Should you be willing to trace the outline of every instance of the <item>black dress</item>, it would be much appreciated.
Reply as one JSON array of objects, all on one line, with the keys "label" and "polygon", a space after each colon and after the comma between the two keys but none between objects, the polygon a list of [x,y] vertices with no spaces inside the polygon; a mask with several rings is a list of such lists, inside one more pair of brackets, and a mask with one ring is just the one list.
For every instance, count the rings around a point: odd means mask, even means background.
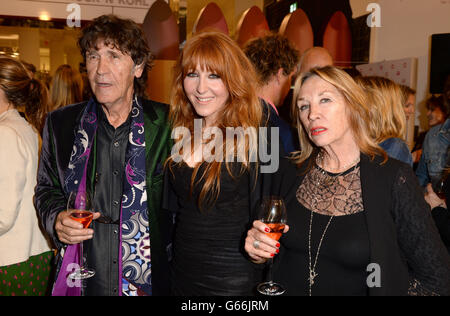
[{"label": "black dress", "polygon": [[221,182],[220,195],[212,208],[200,210],[197,203],[202,182],[190,193],[190,183],[193,169],[184,164],[178,167],[173,168],[173,176],[169,176],[171,189],[178,201],[178,207],[173,245],[174,255],[172,263],[172,286],[174,295],[183,296],[227,296],[252,295],[256,282],[257,270],[256,266],[248,260],[243,247],[247,231],[251,223],[249,196],[249,177],[247,172],[234,180],[223,167],[221,174]]}]

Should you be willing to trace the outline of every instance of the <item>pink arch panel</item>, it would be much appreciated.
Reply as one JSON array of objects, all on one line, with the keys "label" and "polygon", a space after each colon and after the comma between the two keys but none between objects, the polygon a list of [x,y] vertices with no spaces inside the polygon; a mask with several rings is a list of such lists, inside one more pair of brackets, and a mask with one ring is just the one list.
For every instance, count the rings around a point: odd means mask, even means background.
[{"label": "pink arch panel", "polygon": [[168,4],[164,1],[158,0],[150,8],[144,20],[142,28],[147,39],[150,49],[155,56],[156,59],[163,60],[173,60],[177,59],[179,52],[179,29],[175,18]]},{"label": "pink arch panel", "polygon": [[202,31],[213,30],[221,32],[228,35],[229,33],[228,25],[220,7],[214,2],[210,2],[201,10],[197,19],[194,25],[192,34],[198,33]]}]

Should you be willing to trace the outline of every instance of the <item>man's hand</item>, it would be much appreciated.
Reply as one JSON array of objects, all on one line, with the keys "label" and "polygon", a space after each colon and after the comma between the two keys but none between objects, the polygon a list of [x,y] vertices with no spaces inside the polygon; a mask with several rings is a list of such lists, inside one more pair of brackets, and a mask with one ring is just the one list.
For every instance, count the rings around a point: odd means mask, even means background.
[{"label": "man's hand", "polygon": [[[89,228],[84,229],[82,224],[70,218],[70,213],[66,211],[61,211],[58,215],[56,219],[55,226],[55,230],[60,241],[63,243],[70,245],[77,244],[83,241],[93,238],[94,230]],[[96,212],[93,216],[93,221],[100,217],[101,213]]]}]

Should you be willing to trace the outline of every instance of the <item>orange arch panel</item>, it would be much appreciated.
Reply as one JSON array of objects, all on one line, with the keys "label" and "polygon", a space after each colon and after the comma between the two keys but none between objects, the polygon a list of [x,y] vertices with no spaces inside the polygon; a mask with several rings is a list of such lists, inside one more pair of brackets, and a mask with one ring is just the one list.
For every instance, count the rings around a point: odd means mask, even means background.
[{"label": "orange arch panel", "polygon": [[279,33],[283,35],[289,39],[301,54],[306,50],[314,46],[314,36],[312,27],[310,22],[305,12],[301,9],[298,9],[292,13],[286,15],[279,29]]},{"label": "orange arch panel", "polygon": [[253,38],[262,37],[270,31],[267,21],[263,13],[260,8],[256,6],[253,6],[244,12],[238,24],[237,29],[238,39],[237,37],[237,42],[242,48],[246,42]]},{"label": "orange arch panel", "polygon": [[332,56],[336,66],[347,66],[351,65],[352,53],[352,37],[350,28],[347,20],[343,12],[339,11],[333,14],[326,27],[323,37],[323,47],[329,51]]}]

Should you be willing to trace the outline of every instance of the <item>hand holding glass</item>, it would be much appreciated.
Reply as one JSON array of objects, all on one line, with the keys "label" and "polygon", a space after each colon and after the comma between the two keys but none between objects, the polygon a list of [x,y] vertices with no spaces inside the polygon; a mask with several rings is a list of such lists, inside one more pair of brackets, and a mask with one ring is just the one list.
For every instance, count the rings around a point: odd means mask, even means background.
[{"label": "hand holding glass", "polygon": [[[84,228],[88,228],[92,221],[94,213],[93,214],[92,200],[90,194],[87,192],[79,192],[75,191],[70,193],[69,199],[67,205],[67,212],[69,212],[71,219],[76,221],[82,224]],[[81,242],[79,246],[79,256],[80,260],[79,265],[81,267],[69,275],[69,278],[77,280],[81,280],[85,279],[90,278],[95,275],[95,271],[84,266],[85,259],[83,251],[83,242]]]},{"label": "hand holding glass", "polygon": [[[272,196],[271,197],[265,198],[263,200],[258,218],[261,222],[265,223],[271,230],[266,234],[271,238],[278,241],[281,237],[287,221],[287,215],[284,201],[280,197]],[[268,282],[260,283],[257,287],[258,292],[264,295],[273,296],[277,296],[282,294],[287,290],[282,285],[273,281],[272,271],[273,261],[273,257],[270,262],[269,273],[270,277]]]},{"label": "hand holding glass", "polygon": [[440,199],[445,200],[446,198],[445,190],[445,186],[447,179],[449,175],[447,171],[445,171],[443,175],[440,179],[438,183],[437,182],[435,188],[433,188],[435,192],[438,196]]}]

